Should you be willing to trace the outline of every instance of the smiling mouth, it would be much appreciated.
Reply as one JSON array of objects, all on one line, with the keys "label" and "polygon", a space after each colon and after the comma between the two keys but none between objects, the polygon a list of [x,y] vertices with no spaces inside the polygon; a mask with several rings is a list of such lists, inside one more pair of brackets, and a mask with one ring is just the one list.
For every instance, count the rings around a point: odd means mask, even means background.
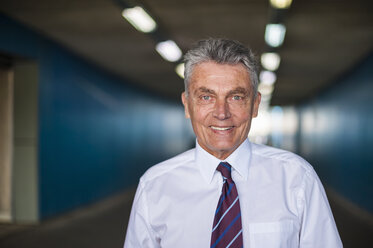
[{"label": "smiling mouth", "polygon": [[226,131],[231,129],[235,126],[224,127],[210,126],[211,129],[218,131]]}]

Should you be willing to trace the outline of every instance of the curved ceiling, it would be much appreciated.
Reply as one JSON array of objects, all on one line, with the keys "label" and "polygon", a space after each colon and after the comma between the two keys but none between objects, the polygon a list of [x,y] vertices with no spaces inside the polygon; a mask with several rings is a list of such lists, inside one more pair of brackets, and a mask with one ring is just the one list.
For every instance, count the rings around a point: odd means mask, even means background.
[{"label": "curved ceiling", "polygon": [[[163,33],[176,42],[184,52],[197,40],[208,37],[225,37],[235,39],[250,46],[257,55],[269,50],[264,41],[264,33],[266,24],[280,16],[287,29],[284,43],[277,51],[281,57],[281,64],[277,72],[277,79],[271,105],[295,104],[314,95],[326,87],[370,53],[373,47],[373,27],[372,2],[367,0],[356,0],[352,1],[342,0],[294,0],[290,9],[279,14],[271,8],[268,1],[258,0],[190,0],[186,1],[164,0],[144,0],[137,2],[146,8],[161,26]],[[175,64],[163,60],[155,50],[155,41],[151,36],[138,32],[122,18],[120,5],[115,1],[101,0],[60,0],[56,1],[44,0],[14,0],[1,2],[0,11],[53,39],[101,67],[121,77],[129,79],[133,82],[160,95],[179,100],[183,87],[183,81],[174,71]]]}]

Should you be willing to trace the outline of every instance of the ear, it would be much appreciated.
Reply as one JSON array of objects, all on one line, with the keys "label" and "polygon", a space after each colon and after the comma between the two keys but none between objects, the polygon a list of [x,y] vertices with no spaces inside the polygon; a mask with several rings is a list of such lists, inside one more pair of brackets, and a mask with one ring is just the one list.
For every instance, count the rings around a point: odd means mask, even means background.
[{"label": "ear", "polygon": [[257,95],[255,99],[254,100],[253,108],[252,113],[252,118],[254,118],[258,116],[258,111],[261,99],[261,95],[260,92],[257,92]]},{"label": "ear", "polygon": [[190,117],[189,110],[188,101],[188,97],[187,97],[185,92],[183,92],[181,96],[183,105],[184,105],[185,115],[185,117],[189,119]]}]

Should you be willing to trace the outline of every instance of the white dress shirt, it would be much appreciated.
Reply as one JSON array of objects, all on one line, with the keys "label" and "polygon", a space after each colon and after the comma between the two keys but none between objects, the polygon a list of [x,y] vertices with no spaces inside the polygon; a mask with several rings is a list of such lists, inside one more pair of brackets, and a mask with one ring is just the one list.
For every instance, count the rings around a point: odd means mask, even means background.
[{"label": "white dress shirt", "polygon": [[[243,233],[243,243],[245,248],[339,248],[342,244],[322,184],[312,167],[302,158],[292,153],[266,146],[254,144],[246,140],[225,160],[232,166],[232,177],[237,187],[240,202]],[[196,148],[188,151],[152,167],[141,177],[132,208],[124,248],[209,248],[214,215],[221,192],[223,181],[222,176],[216,169],[221,161],[201,148],[197,143]]]}]

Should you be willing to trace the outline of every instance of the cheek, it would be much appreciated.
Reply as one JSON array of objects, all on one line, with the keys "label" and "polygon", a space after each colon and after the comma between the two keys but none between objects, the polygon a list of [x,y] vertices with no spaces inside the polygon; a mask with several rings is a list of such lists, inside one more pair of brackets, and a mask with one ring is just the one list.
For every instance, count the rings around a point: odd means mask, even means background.
[{"label": "cheek", "polygon": [[240,123],[244,123],[250,121],[251,119],[251,110],[247,108],[237,108],[233,111],[232,111],[236,121]]},{"label": "cheek", "polygon": [[239,125],[243,126],[247,126],[249,123],[251,118],[247,115],[246,116],[242,116],[236,121],[240,124]]},{"label": "cheek", "polygon": [[193,118],[198,122],[203,122],[203,121],[208,119],[211,114],[211,107],[202,105],[202,106],[195,107],[193,110]]}]

